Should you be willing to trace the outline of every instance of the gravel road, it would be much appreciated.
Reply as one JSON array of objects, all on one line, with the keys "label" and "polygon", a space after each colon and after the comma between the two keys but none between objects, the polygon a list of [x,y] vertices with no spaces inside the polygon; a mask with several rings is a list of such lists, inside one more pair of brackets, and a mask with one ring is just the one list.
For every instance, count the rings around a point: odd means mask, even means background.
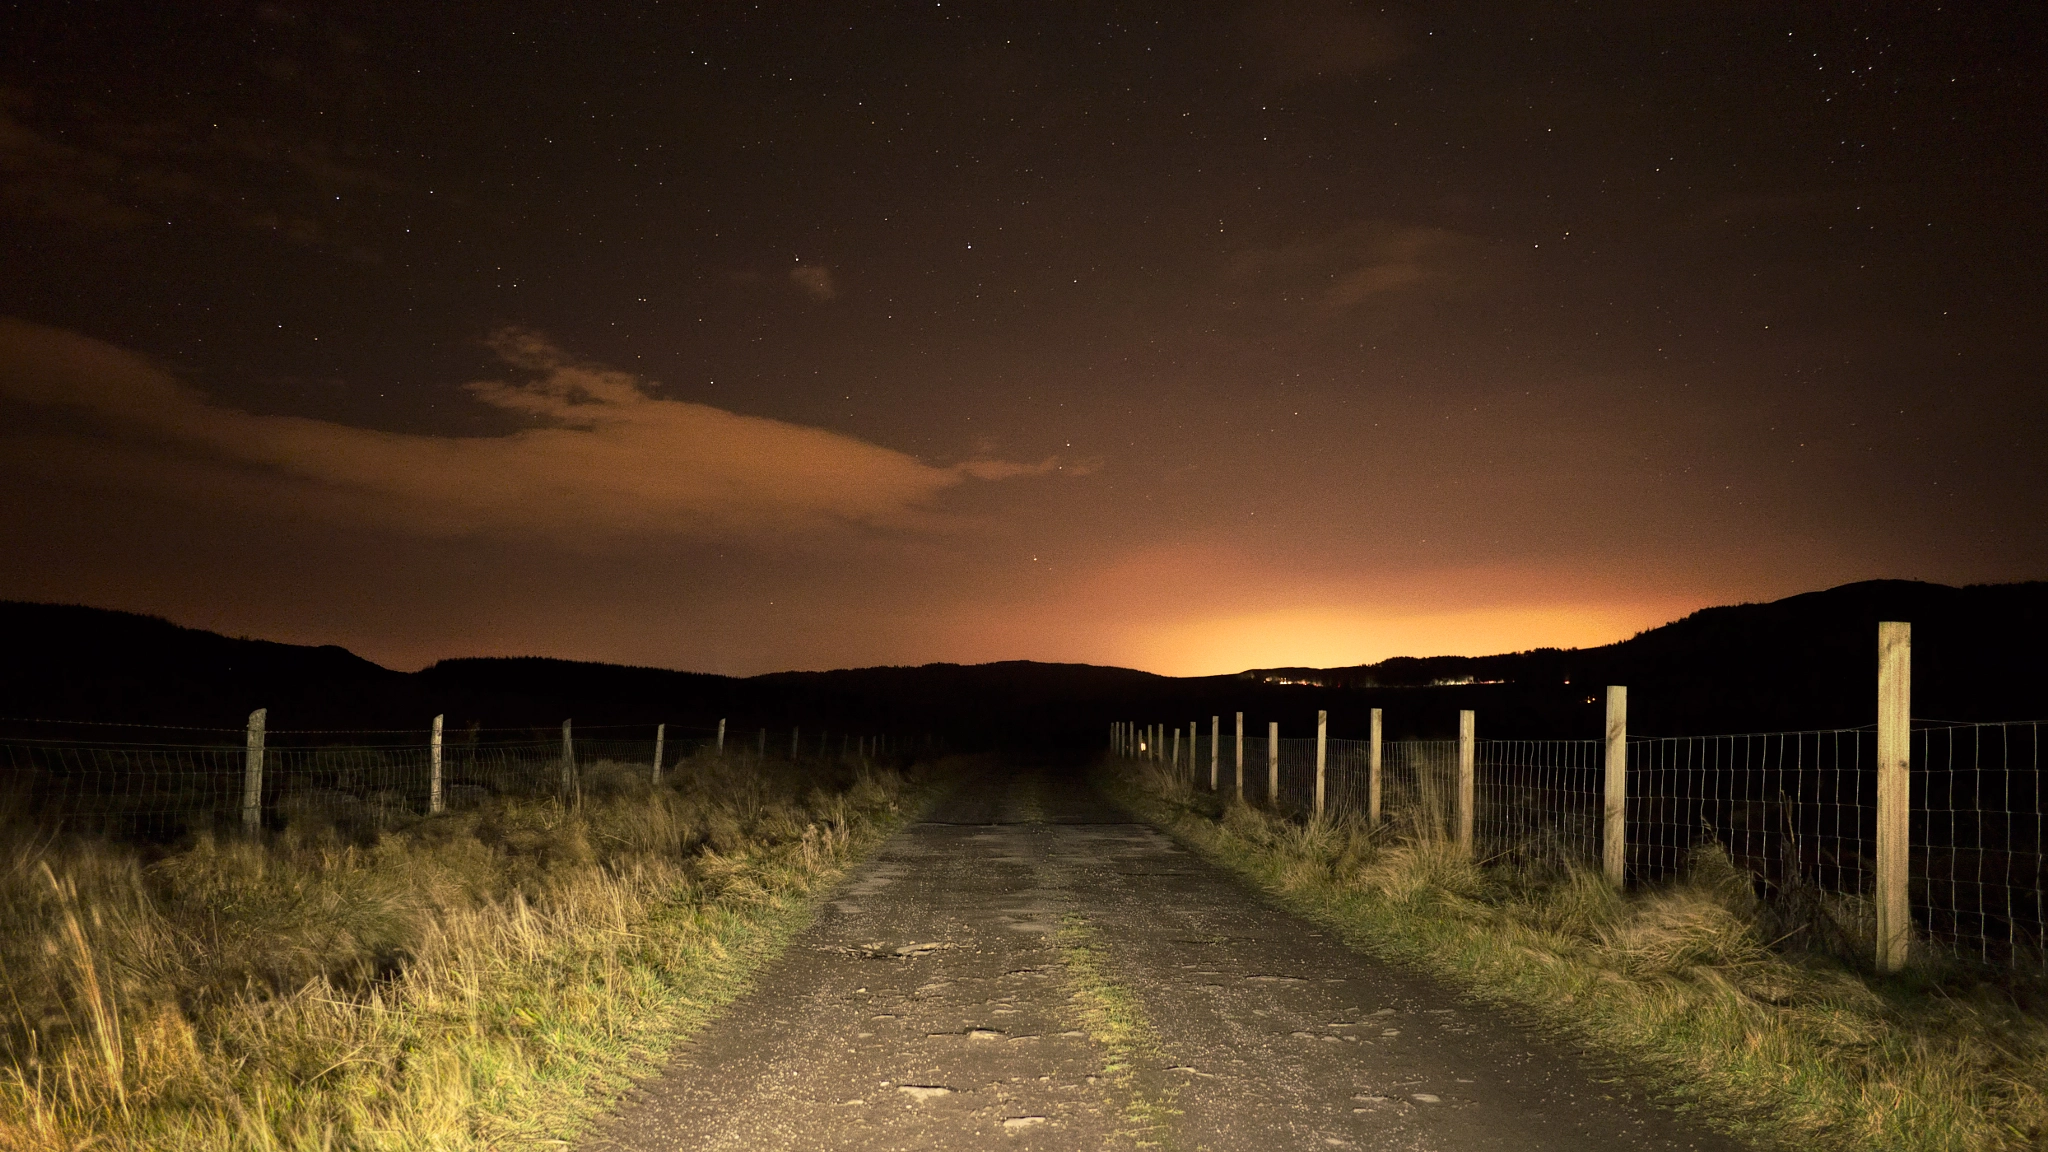
[{"label": "gravel road", "polygon": [[1356,1148],[1438,1150],[1738,1149],[1743,1146],[1648,1102],[1616,1072],[1427,980],[1355,953],[1099,798],[1072,771],[1015,767],[969,779],[923,822],[904,829],[862,864],[749,996],[691,1040],[583,1144],[590,1151],[1008,1148],[1021,1150],[1144,1147],[1231,1150]]}]

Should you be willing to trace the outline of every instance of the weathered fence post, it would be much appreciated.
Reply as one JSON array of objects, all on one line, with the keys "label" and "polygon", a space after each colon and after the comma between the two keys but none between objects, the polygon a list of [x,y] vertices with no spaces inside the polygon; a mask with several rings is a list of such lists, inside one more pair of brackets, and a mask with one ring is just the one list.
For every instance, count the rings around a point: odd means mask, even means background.
[{"label": "weathered fence post", "polygon": [[1208,791],[1217,791],[1217,765],[1223,762],[1223,749],[1219,743],[1223,738],[1223,716],[1211,714],[1208,718]]},{"label": "weathered fence post", "polygon": [[1626,881],[1627,736],[1627,686],[1611,685],[1607,687],[1605,741],[1605,793],[1603,831],[1603,868],[1607,881],[1616,888],[1624,888]]},{"label": "weathered fence post", "polygon": [[1472,710],[1461,710],[1459,714],[1459,730],[1457,750],[1456,815],[1456,847],[1461,854],[1470,856],[1473,849],[1476,753],[1476,713]]},{"label": "weathered fence post", "polygon": [[562,791],[565,801],[573,794],[575,786],[575,763],[573,747],[572,720],[564,719],[562,726],[562,750],[561,754],[562,764]]},{"label": "weathered fence post", "polygon": [[1327,736],[1327,710],[1318,710],[1315,767],[1314,818],[1319,821],[1324,818],[1326,810],[1326,758]]},{"label": "weathered fence post", "polygon": [[430,739],[430,769],[429,814],[441,814],[444,809],[443,776],[443,747],[444,715],[437,715],[433,718]]},{"label": "weathered fence post", "polygon": [[663,767],[665,748],[665,723],[659,723],[657,727],[651,776],[651,783],[658,785],[660,781]]},{"label": "weathered fence post", "polygon": [[[1189,727],[1188,752],[1188,773],[1191,786],[1196,778],[1198,764],[1199,740],[1198,733],[1198,721],[1191,721]],[[1212,777],[1210,790],[1214,791],[1214,782]]]},{"label": "weathered fence post", "polygon": [[259,708],[249,713],[246,730],[245,771],[241,820],[244,830],[252,835],[260,831],[267,708]]},{"label": "weathered fence post", "polygon": [[716,741],[716,751],[722,757],[725,744],[727,721],[723,717],[718,721]]},{"label": "weathered fence post", "polygon": [[1879,623],[1878,647],[1877,804],[1876,871],[1877,965],[1881,972],[1897,972],[1907,964],[1912,930],[1909,896],[1910,802],[1911,623],[1887,621]]},{"label": "weathered fence post", "polygon": [[[1181,764],[1180,730],[1176,725],[1173,730],[1171,761],[1171,771],[1175,777],[1179,777]],[[1193,780],[1193,773],[1189,772],[1189,781],[1192,786]]]},{"label": "weathered fence post", "polygon": [[1383,716],[1382,709],[1375,707],[1370,710],[1370,723],[1368,753],[1368,826],[1376,826],[1380,823],[1382,812],[1382,748]]},{"label": "weathered fence post", "polygon": [[1268,726],[1267,757],[1267,805],[1277,811],[1278,805],[1279,773],[1279,726],[1277,721],[1270,721]]},{"label": "weathered fence post", "polygon": [[1244,714],[1240,711],[1235,714],[1235,792],[1237,800],[1241,803],[1244,798]]},{"label": "weathered fence post", "polygon": [[797,762],[800,758],[800,727],[794,725],[792,729],[791,762]]}]

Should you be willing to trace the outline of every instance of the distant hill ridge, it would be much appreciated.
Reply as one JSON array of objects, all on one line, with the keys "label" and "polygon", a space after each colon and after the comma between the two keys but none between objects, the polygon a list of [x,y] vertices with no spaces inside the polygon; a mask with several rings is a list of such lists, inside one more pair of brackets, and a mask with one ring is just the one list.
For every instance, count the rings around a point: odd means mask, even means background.
[{"label": "distant hill ridge", "polygon": [[252,707],[270,707],[273,726],[299,728],[416,727],[435,712],[491,726],[667,722],[707,727],[725,716],[739,729],[807,724],[846,730],[938,729],[963,742],[1092,739],[1109,719],[1195,719],[1240,710],[1295,726],[1325,707],[1340,731],[1357,727],[1367,707],[1386,707],[1395,731],[1436,731],[1462,706],[1480,709],[1488,730],[1504,735],[1594,734],[1601,685],[1629,683],[1638,731],[1695,732],[1857,725],[1870,719],[1876,621],[1901,618],[1915,624],[1915,714],[1939,719],[2048,718],[2048,582],[1953,587],[1910,581],[1869,581],[1765,603],[1707,608],[1612,645],[1479,656],[1402,657],[1350,668],[1259,668],[1232,676],[1176,678],[1112,667],[1018,661],[775,673],[750,678],[538,657],[448,659],[413,674],[389,670],[340,648],[232,638],[144,615],[76,606],[0,601],[0,638],[10,658],[0,670],[0,716],[234,728]]}]

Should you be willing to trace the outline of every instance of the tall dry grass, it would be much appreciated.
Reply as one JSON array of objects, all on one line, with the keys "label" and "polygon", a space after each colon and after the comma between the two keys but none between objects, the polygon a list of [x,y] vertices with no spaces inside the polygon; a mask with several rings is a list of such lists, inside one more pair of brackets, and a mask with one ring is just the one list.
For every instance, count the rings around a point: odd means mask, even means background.
[{"label": "tall dry grass", "polygon": [[743,772],[706,757],[650,786],[645,767],[590,766],[580,804],[505,799],[373,837],[307,812],[269,843],[205,839],[156,857],[104,842],[74,842],[19,824],[0,866],[0,1149],[467,1149],[556,1140],[572,1132],[635,1076],[653,1068],[671,1039],[743,989],[747,975],[803,918],[807,898],[894,823],[907,796],[904,778],[883,771],[827,782],[791,770]]},{"label": "tall dry grass", "polygon": [[1792,930],[1786,909],[1761,905],[1748,882],[1717,849],[1697,850],[1683,879],[1648,891],[1617,893],[1594,871],[1542,853],[1521,854],[1516,865],[1488,867],[1460,855],[1431,818],[1371,830],[1351,821],[1299,825],[1240,804],[1222,805],[1143,769],[1110,775],[1111,792],[1195,848],[1250,878],[1363,950],[1430,972],[1481,997],[1504,1003],[1643,1069],[1675,1101],[1759,1143],[1808,1148],[1885,1148],[1925,1152],[2048,1147],[2048,1028],[2036,989],[1961,972],[1926,969],[1881,978],[1824,949],[1788,949],[1795,940],[1826,942],[1827,934]]}]

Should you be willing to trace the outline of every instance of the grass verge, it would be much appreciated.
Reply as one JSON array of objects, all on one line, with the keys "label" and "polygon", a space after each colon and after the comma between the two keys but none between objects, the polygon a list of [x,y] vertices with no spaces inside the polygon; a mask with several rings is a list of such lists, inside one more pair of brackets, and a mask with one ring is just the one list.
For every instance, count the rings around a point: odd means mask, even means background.
[{"label": "grass verge", "polygon": [[1362,950],[1431,973],[1482,998],[1515,1007],[1601,1051],[1630,1060],[1678,1102],[1716,1125],[1762,1144],[1806,1148],[1877,1148],[1929,1152],[2048,1148],[2048,1024],[2010,989],[1922,973],[1880,979],[1825,956],[1781,953],[1770,947],[1748,885],[1718,852],[1699,853],[1683,882],[1622,896],[1585,869],[1518,870],[1475,866],[1438,837],[1348,823],[1297,825],[1237,803],[1221,807],[1143,769],[1111,770],[1104,790],[1194,849],[1240,874]]},{"label": "grass verge", "polygon": [[901,774],[876,771],[825,779],[792,771],[742,771],[707,757],[650,786],[644,767],[590,766],[581,804],[506,799],[366,838],[309,819],[264,844],[203,839],[155,861],[108,843],[68,843],[17,835],[0,871],[0,985],[0,1149],[466,1149],[563,1146],[636,1077],[657,1069],[667,1048],[746,988],[750,975],[808,919],[812,898],[895,826],[920,794]]},{"label": "grass verge", "polygon": [[1145,1063],[1157,1064],[1161,1045],[1133,994],[1111,976],[1094,932],[1081,915],[1068,913],[1053,939],[1090,1037],[1108,1053],[1102,1075],[1124,1099],[1117,1137],[1143,1149],[1170,1146],[1179,1111],[1175,1106],[1178,1086],[1150,1083],[1143,1073]]}]

